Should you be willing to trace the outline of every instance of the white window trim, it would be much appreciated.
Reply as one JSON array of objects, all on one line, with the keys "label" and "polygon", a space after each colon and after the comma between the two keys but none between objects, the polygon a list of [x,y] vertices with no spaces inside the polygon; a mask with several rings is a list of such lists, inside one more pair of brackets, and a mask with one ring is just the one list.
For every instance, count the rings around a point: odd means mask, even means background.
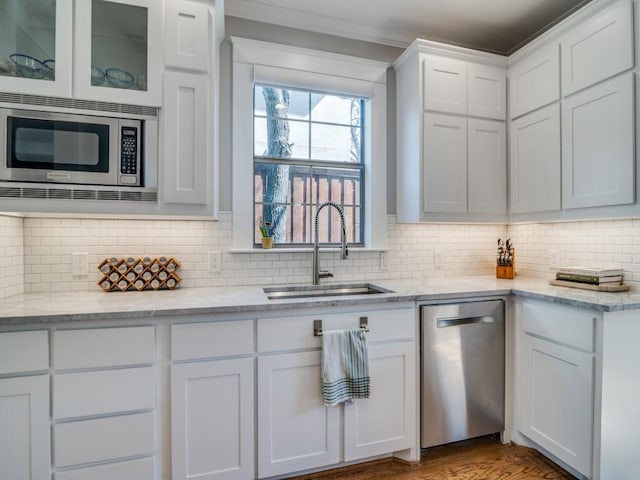
[{"label": "white window trim", "polygon": [[365,124],[364,140],[365,154],[365,216],[364,249],[387,249],[387,120],[386,79],[387,63],[338,54],[272,43],[232,37],[233,51],[232,112],[233,151],[232,158],[232,206],[233,228],[232,251],[254,251],[253,198],[253,82],[273,84],[295,88],[320,90],[329,93],[342,93],[370,98],[370,118]]}]

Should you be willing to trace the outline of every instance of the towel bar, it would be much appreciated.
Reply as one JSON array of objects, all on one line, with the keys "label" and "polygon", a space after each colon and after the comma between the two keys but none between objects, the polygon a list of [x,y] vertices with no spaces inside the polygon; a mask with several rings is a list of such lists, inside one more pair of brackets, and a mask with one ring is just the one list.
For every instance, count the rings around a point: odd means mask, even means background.
[{"label": "towel bar", "polygon": [[[313,326],[314,332],[314,336],[323,336],[322,325],[322,320],[314,320]],[[364,316],[360,317],[359,328],[365,332],[369,332],[368,323],[368,317]]]}]

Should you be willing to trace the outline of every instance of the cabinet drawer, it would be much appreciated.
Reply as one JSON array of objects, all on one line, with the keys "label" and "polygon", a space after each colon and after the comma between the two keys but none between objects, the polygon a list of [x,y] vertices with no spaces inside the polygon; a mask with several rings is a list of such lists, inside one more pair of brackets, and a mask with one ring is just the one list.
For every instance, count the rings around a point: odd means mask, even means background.
[{"label": "cabinet drawer", "polygon": [[149,367],[108,371],[59,374],[54,376],[53,403],[53,415],[55,419],[148,409],[153,409],[154,403],[153,368]]},{"label": "cabinet drawer", "polygon": [[54,332],[53,341],[53,368],[58,369],[74,369],[130,365],[151,364],[154,360],[154,328],[150,326],[138,327],[108,328],[73,330],[60,330]]},{"label": "cabinet drawer", "polygon": [[524,328],[526,332],[561,343],[592,352],[594,351],[594,339],[596,314],[567,307],[557,307],[535,303],[523,302],[522,311],[524,322]]},{"label": "cabinet drawer", "polygon": [[357,312],[328,314],[319,313],[311,315],[291,316],[258,320],[258,351],[262,352],[321,347],[321,337],[314,336],[313,324],[315,320],[322,320],[322,326],[323,330],[351,328],[358,328],[361,316],[368,317],[369,332],[367,336],[369,342],[409,339],[415,338],[415,315],[413,307],[404,309],[395,309]]},{"label": "cabinet drawer", "polygon": [[48,370],[49,366],[49,355],[48,332],[44,330],[39,331],[9,332],[0,334],[0,374],[15,373],[43,370]]},{"label": "cabinet drawer", "polygon": [[54,462],[56,468],[80,464],[148,454],[154,451],[153,413],[144,413],[142,414],[128,415],[83,421],[58,424],[54,425]]},{"label": "cabinet drawer", "polygon": [[253,339],[254,333],[252,319],[241,321],[232,321],[186,324],[173,325],[171,329],[171,351],[172,361],[245,354],[253,353],[254,343]]},{"label": "cabinet drawer", "polygon": [[154,470],[154,463],[152,457],[141,459],[99,466],[91,468],[86,468],[58,473],[54,475],[55,480],[151,480],[155,479]]}]

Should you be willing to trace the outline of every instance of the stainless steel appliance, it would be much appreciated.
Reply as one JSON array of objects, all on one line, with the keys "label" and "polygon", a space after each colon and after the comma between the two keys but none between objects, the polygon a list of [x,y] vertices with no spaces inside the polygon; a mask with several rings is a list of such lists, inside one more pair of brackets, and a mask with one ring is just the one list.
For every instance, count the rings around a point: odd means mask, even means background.
[{"label": "stainless steel appliance", "polygon": [[505,363],[504,303],[501,299],[454,304],[421,306],[421,447],[425,448],[504,431],[504,393]]},{"label": "stainless steel appliance", "polygon": [[97,116],[1,108],[0,113],[0,149],[2,153],[0,165],[0,181],[144,187],[143,167],[143,120],[124,118],[101,117]]}]

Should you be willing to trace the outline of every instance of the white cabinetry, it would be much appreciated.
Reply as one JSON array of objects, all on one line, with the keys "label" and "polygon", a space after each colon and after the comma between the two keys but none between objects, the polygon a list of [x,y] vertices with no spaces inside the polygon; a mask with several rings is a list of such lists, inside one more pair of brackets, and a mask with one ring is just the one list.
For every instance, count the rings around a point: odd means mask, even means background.
[{"label": "white cabinetry", "polygon": [[[50,384],[48,372],[49,364],[48,331],[43,331],[0,333],[0,426],[0,478],[20,480],[49,480],[51,459],[49,404],[49,394]],[[26,373],[30,376],[17,376]],[[4,375],[13,375],[7,379]],[[39,372],[47,373],[33,375]]]},{"label": "white cabinetry", "polygon": [[562,154],[563,208],[575,208],[627,204],[634,202],[634,98],[634,75],[629,72],[566,98],[563,103],[562,122]]},{"label": "white cabinetry", "polygon": [[631,0],[619,0],[585,21],[562,37],[561,41],[562,55],[562,89],[565,97],[577,91],[630,69],[634,67],[633,34],[633,10]]},{"label": "white cabinetry", "polygon": [[[636,168],[634,132],[636,102],[633,85],[634,50],[632,1],[627,0],[592,3],[512,56],[510,60],[510,123],[511,209],[515,220],[576,219],[592,216],[631,215],[635,201]],[[562,111],[561,125],[556,121],[557,109]]]},{"label": "white cabinetry", "polygon": [[510,117],[514,118],[555,102],[560,99],[560,65],[559,48],[557,43],[553,43],[526,57],[509,67],[509,81]]},{"label": "white cabinetry", "polygon": [[584,475],[591,476],[591,451],[593,435],[594,349],[595,318],[586,312],[534,303],[524,302],[519,305],[519,325],[522,350],[520,367],[521,387],[521,408],[519,426],[521,432],[551,453]]},{"label": "white cabinetry", "polygon": [[[381,310],[333,312],[303,312],[299,315],[258,319],[258,477],[268,477],[414,448],[417,444],[416,423],[416,381],[415,333],[416,323],[414,308],[408,307]],[[353,403],[335,407],[324,407],[320,388],[321,353],[318,349],[322,339],[313,335],[313,320],[322,320],[322,330],[358,327],[361,316],[367,316],[370,331],[368,335],[371,387],[370,399],[356,399]]]},{"label": "white cabinetry", "polygon": [[[249,480],[254,478],[254,414],[254,397],[253,320],[181,324],[171,326],[172,357],[171,376],[171,410],[172,480],[184,480],[195,478],[206,480]],[[232,360],[223,357],[234,354]]]},{"label": "white cabinetry", "polygon": [[[444,49],[430,42],[418,40],[395,62],[397,93],[397,215],[400,222],[439,220],[468,221],[504,221],[506,217],[506,142],[504,122],[506,112],[506,62],[502,57],[458,48]],[[424,108],[421,112],[416,102]]]},{"label": "white cabinetry", "polygon": [[551,211],[560,210],[560,157],[561,153],[560,136],[560,106],[556,103],[512,121],[510,125],[510,160],[511,209],[512,213]]},{"label": "white cabinetry", "polygon": [[[143,472],[141,479],[150,480],[154,478],[155,429],[154,424],[155,397],[154,364],[155,334],[152,326],[59,330],[54,331],[52,363],[54,370],[52,400],[55,480],[65,480],[79,478],[104,478],[100,475],[117,474],[122,478],[130,478]],[[95,462],[105,463],[102,467],[90,466]],[[128,461],[133,457],[141,457],[136,461]]]},{"label": "white cabinetry", "polygon": [[166,33],[165,38],[165,64],[163,94],[163,109],[161,113],[162,151],[162,200],[167,203],[195,207],[194,213],[206,213],[215,215],[217,206],[215,199],[217,166],[218,58],[218,49],[223,33],[217,24],[222,12],[220,5],[212,1],[205,4],[182,0],[165,2]]},{"label": "white cabinetry", "polygon": [[[160,2],[152,0],[108,0],[86,1],[58,0],[45,7],[41,2],[26,0],[16,8],[3,12],[0,16],[3,25],[2,44],[0,59],[8,58],[9,71],[0,76],[0,92],[19,93],[113,102],[116,94],[119,103],[154,106],[160,106],[160,88],[162,11]],[[15,53],[27,55],[39,62],[37,68],[24,72],[9,61],[9,56]]]}]

